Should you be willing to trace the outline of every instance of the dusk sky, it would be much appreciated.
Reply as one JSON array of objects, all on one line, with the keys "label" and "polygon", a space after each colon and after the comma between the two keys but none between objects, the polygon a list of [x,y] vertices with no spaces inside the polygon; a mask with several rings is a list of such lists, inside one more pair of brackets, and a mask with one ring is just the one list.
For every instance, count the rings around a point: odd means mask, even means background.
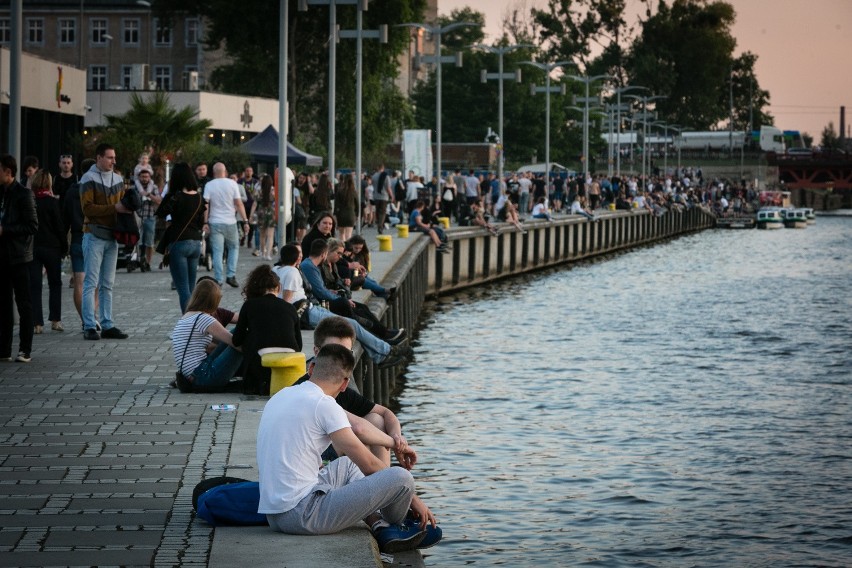
[{"label": "dusk sky", "polygon": [[[839,128],[839,107],[844,104],[847,108],[847,134],[852,122],[852,66],[847,59],[852,51],[852,0],[726,0],[735,7],[738,16],[733,30],[737,43],[737,54],[748,50],[758,55],[756,74],[761,87],[768,90],[771,96],[770,112],[775,118],[775,124],[782,129],[797,130],[811,134],[817,143],[824,127],[831,121]],[[503,18],[510,8],[521,7],[527,11],[532,7],[546,8],[547,0],[439,0],[439,15],[449,15],[452,10],[468,6],[486,14],[486,41],[490,43],[499,37]],[[641,0],[627,0],[628,9],[633,16],[627,20],[635,22],[638,14],[644,11],[645,3]]]}]

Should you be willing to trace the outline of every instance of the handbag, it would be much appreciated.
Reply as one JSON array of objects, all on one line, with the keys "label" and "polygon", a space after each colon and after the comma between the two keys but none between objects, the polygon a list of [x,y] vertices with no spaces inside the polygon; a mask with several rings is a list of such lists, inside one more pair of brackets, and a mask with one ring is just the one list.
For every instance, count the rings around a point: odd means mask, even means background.
[{"label": "handbag", "polygon": [[[176,238],[166,240],[166,235],[170,235],[169,227],[164,234],[163,238],[161,239],[161,246],[158,246],[157,250],[163,254],[163,258],[162,263],[163,267],[168,267],[170,263],[170,249],[174,243],[180,241],[180,237],[184,234],[189,225],[198,213],[201,207],[201,203],[203,202],[203,198],[199,195],[198,196],[199,200],[198,205],[194,213],[189,218],[184,226]],[[162,241],[166,241],[166,243],[163,247]]]},{"label": "handbag", "polygon": [[182,368],[188,348],[192,338],[198,320],[201,314],[197,314],[183,352],[178,370],[175,375],[175,381],[181,393],[190,393],[193,391],[193,387],[191,378],[186,376],[182,373]]},{"label": "handbag", "polygon": [[454,197],[454,195],[451,189],[446,189],[444,193],[443,192],[442,200],[445,201],[449,201],[447,202],[453,201]]}]

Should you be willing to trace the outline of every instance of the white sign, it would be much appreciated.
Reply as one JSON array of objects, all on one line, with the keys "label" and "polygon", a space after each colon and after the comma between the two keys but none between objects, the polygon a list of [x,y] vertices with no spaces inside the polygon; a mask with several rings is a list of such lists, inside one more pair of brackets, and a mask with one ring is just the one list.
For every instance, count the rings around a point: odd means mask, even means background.
[{"label": "white sign", "polygon": [[433,173],[433,161],[431,147],[431,130],[403,130],[403,154],[404,168],[403,175],[406,179],[409,171],[413,171],[416,176],[422,176],[427,183],[431,180]]}]

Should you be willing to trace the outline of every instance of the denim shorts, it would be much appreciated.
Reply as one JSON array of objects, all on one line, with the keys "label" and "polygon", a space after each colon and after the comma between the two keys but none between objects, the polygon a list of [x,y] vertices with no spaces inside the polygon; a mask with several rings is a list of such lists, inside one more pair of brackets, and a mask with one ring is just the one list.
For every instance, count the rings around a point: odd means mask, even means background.
[{"label": "denim shorts", "polygon": [[75,273],[85,273],[85,268],[82,243],[70,243],[70,255],[72,270]]},{"label": "denim shorts", "polygon": [[156,217],[151,217],[142,219],[141,230],[140,246],[151,248],[154,244],[154,235],[156,227]]}]

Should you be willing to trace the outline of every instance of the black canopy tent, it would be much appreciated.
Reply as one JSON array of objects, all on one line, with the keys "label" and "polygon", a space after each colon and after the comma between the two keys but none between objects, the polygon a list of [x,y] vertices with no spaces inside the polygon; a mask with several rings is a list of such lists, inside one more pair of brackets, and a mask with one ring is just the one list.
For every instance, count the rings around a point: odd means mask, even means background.
[{"label": "black canopy tent", "polygon": [[[249,154],[252,160],[257,162],[272,163],[278,163],[278,153],[279,135],[276,129],[270,124],[265,130],[250,140],[239,146]],[[288,142],[287,145],[287,165],[316,166],[322,166],[322,157],[312,155],[300,150]]]}]

